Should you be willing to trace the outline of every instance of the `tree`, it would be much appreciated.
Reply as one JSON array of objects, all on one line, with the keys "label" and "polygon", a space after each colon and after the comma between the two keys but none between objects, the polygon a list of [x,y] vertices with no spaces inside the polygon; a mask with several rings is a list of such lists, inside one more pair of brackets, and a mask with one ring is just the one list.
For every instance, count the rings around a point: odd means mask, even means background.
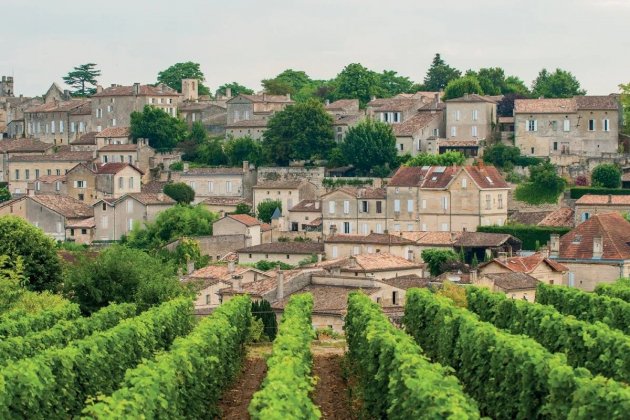
[{"label": "tree", "polygon": [[276,209],[279,209],[282,213],[282,202],[279,200],[272,200],[268,199],[261,202],[257,205],[257,215],[258,219],[266,223],[271,223],[271,218]]},{"label": "tree", "polygon": [[241,203],[237,204],[234,214],[246,214],[250,215],[251,213],[251,206],[245,203]]},{"label": "tree", "polygon": [[440,166],[463,165],[465,161],[465,156],[460,152],[452,151],[448,151],[438,155],[425,153],[421,153],[415,156],[414,156],[405,163],[406,166]]},{"label": "tree", "polygon": [[421,256],[423,260],[427,265],[432,276],[437,276],[443,273],[442,268],[445,263],[451,262],[455,262],[459,261],[458,255],[451,249],[433,248],[429,248],[422,251]]},{"label": "tree", "polygon": [[621,93],[621,102],[623,109],[623,118],[624,124],[622,130],[625,134],[630,134],[630,83],[625,84],[620,84],[619,86]]},{"label": "tree", "polygon": [[507,146],[502,143],[498,143],[491,146],[486,147],[484,151],[483,159],[485,162],[493,164],[495,166],[502,168],[509,164],[514,164],[517,160],[520,155],[520,149],[517,147]]},{"label": "tree", "polygon": [[382,122],[369,119],[365,119],[349,129],[340,147],[345,160],[356,168],[358,173],[362,175],[374,174],[378,176],[386,176],[390,172],[389,168],[395,164],[397,154],[396,143],[396,139],[390,125]]},{"label": "tree", "polygon": [[290,94],[293,96],[305,87],[311,85],[312,81],[308,75],[303,71],[296,71],[291,69],[287,69],[272,79],[263,79],[262,84],[266,93],[278,95],[283,95]]},{"label": "tree", "polygon": [[353,63],[345,67],[337,76],[335,81],[336,87],[334,94],[334,99],[358,99],[362,108],[370,101],[372,96],[379,96],[383,93],[379,85],[379,75],[373,71],[366,68],[358,63]]},{"label": "tree", "polygon": [[218,138],[213,138],[202,144],[197,147],[194,160],[195,161],[201,164],[214,166],[227,165],[228,160],[223,148],[223,141]]},{"label": "tree", "polygon": [[228,163],[232,166],[239,166],[243,164],[243,161],[247,161],[257,166],[259,166],[263,161],[263,150],[261,142],[254,140],[249,136],[233,139],[229,139],[224,145],[224,150],[228,160]]},{"label": "tree", "polygon": [[523,80],[515,76],[508,76],[505,80],[504,86],[501,92],[505,95],[510,94],[515,94],[523,96],[524,98],[529,96],[530,94],[529,90],[525,84]]},{"label": "tree", "polygon": [[195,195],[195,191],[191,187],[186,184],[182,182],[176,183],[170,183],[165,185],[163,190],[165,194],[180,204],[189,204],[194,201]]},{"label": "tree", "polygon": [[403,93],[409,93],[413,91],[413,82],[407,77],[398,75],[396,71],[384,70],[379,76],[379,85],[381,94],[385,97],[391,97]]},{"label": "tree", "polygon": [[567,182],[561,177],[557,175],[555,168],[550,162],[544,162],[530,167],[530,176],[528,182],[520,183],[515,191],[514,195],[517,200],[532,204],[551,203],[556,203],[560,194],[563,192]]},{"label": "tree", "polygon": [[510,93],[505,95],[497,105],[497,112],[498,116],[513,117],[514,103],[516,99],[525,99],[526,96],[516,93]]},{"label": "tree", "polygon": [[268,160],[286,166],[290,160],[302,160],[325,159],[335,144],[332,123],[332,118],[326,111],[321,103],[312,99],[306,102],[288,106],[283,110],[275,113],[268,121],[267,129],[263,136],[263,150]]},{"label": "tree", "polygon": [[65,76],[63,78],[64,82],[75,90],[71,91],[72,96],[80,97],[91,96],[96,92],[97,79],[101,74],[100,70],[96,70],[96,63],[86,63],[88,64],[83,64],[76,67]]},{"label": "tree", "polygon": [[210,90],[202,83],[205,81],[205,77],[200,68],[200,64],[189,61],[187,62],[177,63],[164,70],[159,72],[157,79],[158,83],[162,83],[182,93],[182,79],[194,79],[198,80],[198,91],[199,95],[210,95]]},{"label": "tree", "polygon": [[189,140],[198,145],[205,143],[208,139],[208,135],[204,127],[202,122],[197,121],[192,124],[189,137]]},{"label": "tree", "polygon": [[591,179],[592,185],[596,187],[613,188],[619,188],[621,185],[621,172],[617,166],[613,164],[600,164],[594,168],[591,175]]},{"label": "tree", "polygon": [[0,203],[6,201],[10,200],[12,197],[10,192],[8,186],[2,186],[4,187],[0,187]]},{"label": "tree", "polygon": [[68,297],[79,304],[84,313],[90,314],[111,303],[135,302],[143,310],[185,293],[180,285],[173,266],[164,264],[160,260],[149,255],[142,251],[119,245],[112,245],[104,250],[95,258],[82,257],[79,263],[69,267],[65,276],[64,287],[65,292]]},{"label": "tree", "polygon": [[185,122],[176,117],[172,117],[163,110],[146,104],[142,112],[135,111],[131,113],[130,133],[134,141],[140,138],[147,138],[151,147],[157,150],[164,151],[170,151],[181,141],[187,137],[187,128]]},{"label": "tree", "polygon": [[439,53],[437,53],[434,58],[430,67],[424,79],[424,88],[428,91],[439,91],[445,88],[451,80],[458,79],[461,75],[460,71],[446,64],[444,60],[441,57]]},{"label": "tree", "polygon": [[452,80],[449,82],[444,91],[444,100],[454,99],[462,97],[466,94],[478,94],[483,95],[484,93],[476,77],[472,76],[467,76]]},{"label": "tree", "polygon": [[544,67],[539,73],[537,77],[533,82],[532,87],[532,95],[535,97],[556,98],[569,98],[574,96],[585,95],[586,91],[581,88],[579,82],[573,74],[567,71],[557,68],[553,73],[549,73]]},{"label": "tree", "polygon": [[1,216],[0,221],[0,255],[5,255],[10,258],[4,267],[8,269],[16,269],[19,256],[22,260],[24,265],[24,275],[26,279],[26,288],[35,291],[56,291],[62,280],[62,268],[55,249],[55,243],[53,239],[45,235],[43,231],[35,227],[23,219],[15,216]]},{"label": "tree", "polygon": [[275,314],[273,311],[269,302],[264,299],[260,301],[252,301],[252,309],[251,307],[252,316],[262,321],[264,325],[264,335],[268,337],[270,341],[274,340],[277,333],[277,322]]},{"label": "tree", "polygon": [[242,94],[246,95],[250,95],[254,94],[254,90],[248,88],[236,82],[233,82],[224,84],[218,88],[216,92],[217,96],[226,96],[228,87],[231,91],[231,96],[234,97]]}]

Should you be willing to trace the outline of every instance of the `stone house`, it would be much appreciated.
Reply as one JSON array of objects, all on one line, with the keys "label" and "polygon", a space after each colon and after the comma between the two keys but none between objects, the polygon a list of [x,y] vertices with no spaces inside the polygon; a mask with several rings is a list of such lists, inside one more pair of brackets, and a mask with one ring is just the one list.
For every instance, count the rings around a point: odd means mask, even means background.
[{"label": "stone house", "polygon": [[93,127],[99,132],[108,127],[130,126],[130,116],[132,112],[140,112],[148,105],[161,109],[171,116],[176,117],[180,96],[177,91],[163,84],[152,86],[135,83],[131,86],[113,85],[107,88],[97,87],[97,92],[91,97],[92,103],[92,115]]},{"label": "stone house", "polygon": [[190,128],[196,122],[201,122],[208,133],[213,136],[219,136],[225,134],[227,122],[227,106],[225,100],[213,100],[211,101],[185,102],[179,105],[179,115],[187,124]]},{"label": "stone house", "polygon": [[97,151],[98,147],[96,141],[96,137],[95,137],[98,133],[94,131],[90,131],[80,136],[75,140],[70,141],[70,145],[71,151]]},{"label": "stone house", "polygon": [[535,301],[537,283],[541,282],[531,275],[523,272],[501,272],[499,273],[493,273],[479,274],[479,277],[471,281],[473,285],[487,288],[494,292],[502,293],[512,299],[516,299],[525,300],[531,302]]},{"label": "stone house", "polygon": [[507,273],[523,273],[528,275],[540,282],[553,285],[561,285],[566,283],[565,278],[569,270],[566,266],[556,261],[549,258],[541,252],[538,252],[528,256],[516,256],[512,257],[502,256],[479,265],[478,269],[480,278],[484,274]]},{"label": "stone house", "polygon": [[558,262],[567,267],[569,271],[566,284],[571,287],[576,287],[586,291],[593,291],[598,283],[610,283],[622,277],[630,277],[630,224],[619,213],[612,213],[596,214],[577,226],[571,231],[561,237],[556,234],[551,235],[549,247],[551,259]]},{"label": "stone house", "polygon": [[364,187],[360,188],[342,187],[322,195],[323,219],[323,231],[325,235],[338,233],[343,234],[353,234],[366,235],[372,232],[383,233],[387,228],[387,205],[386,190],[382,188]]},{"label": "stone house", "polygon": [[68,195],[81,201],[84,201],[90,205],[102,198],[107,198],[116,199],[128,193],[141,193],[141,182],[143,173],[136,167],[127,163],[108,163],[104,164],[94,163],[89,164],[80,164],[71,169],[66,175]]},{"label": "stone house", "polygon": [[9,176],[9,160],[12,156],[27,155],[37,155],[52,154],[54,146],[50,145],[50,144],[31,139],[18,139],[16,140],[4,140],[0,141],[0,182],[8,182]]},{"label": "stone house", "polygon": [[66,240],[73,241],[80,244],[90,244],[93,242],[95,233],[95,221],[94,217],[83,219],[78,219],[70,221],[66,226]]},{"label": "stone house", "polygon": [[108,144],[99,149],[97,153],[97,160],[105,164],[108,163],[128,163],[139,169],[143,174],[142,182],[150,182],[150,172],[152,159],[155,154],[155,150],[149,146],[147,139],[138,139],[137,143],[121,144]]},{"label": "stone house", "polygon": [[268,181],[260,183],[253,187],[253,211],[257,211],[258,204],[264,201],[271,200],[279,200],[282,205],[282,214],[284,215],[295,205],[304,200],[314,200],[318,198],[318,190],[316,185],[309,181],[297,180],[291,181]]},{"label": "stone house", "polygon": [[498,171],[492,166],[478,165],[480,166],[420,167],[400,167],[387,186],[387,227],[390,232],[411,231],[475,231],[478,225],[503,225],[507,219],[507,198],[509,187]]},{"label": "stone house", "polygon": [[24,195],[20,197],[8,200],[0,203],[0,216],[12,215],[20,217],[26,220],[26,204],[27,196]]},{"label": "stone house", "polygon": [[209,197],[201,202],[208,210],[219,215],[223,215],[236,212],[238,205],[242,204],[247,205],[251,210],[252,202],[242,197]]},{"label": "stone house", "polygon": [[322,214],[321,201],[319,200],[307,199],[309,200],[303,200],[288,210],[288,216],[283,218],[283,224],[280,228],[281,231],[302,232],[306,232],[321,231]]},{"label": "stone house", "polygon": [[520,99],[515,101],[514,113],[515,125],[515,145],[521,150],[521,154],[529,156],[546,157],[564,155],[571,155],[600,157],[604,154],[617,153],[620,121],[620,105],[616,96],[578,96],[571,98],[547,99]]},{"label": "stone house", "polygon": [[27,191],[33,191],[35,195],[44,194],[55,194],[68,195],[67,182],[66,175],[43,175],[27,184]]},{"label": "stone house", "polygon": [[227,126],[230,127],[235,123],[240,121],[257,120],[268,120],[270,116],[279,111],[283,110],[285,107],[294,103],[290,98],[290,95],[269,95],[264,93],[257,95],[247,95],[241,94],[226,101],[227,111]]},{"label": "stone house", "polygon": [[414,275],[422,278],[424,274],[424,265],[411,260],[384,252],[379,253],[365,254],[361,254],[327,260],[315,264],[314,267],[325,269],[330,271],[334,274],[350,277],[358,277],[380,279],[387,279],[401,276]]},{"label": "stone house", "polygon": [[325,109],[333,118],[333,128],[335,135],[335,139],[339,144],[345,137],[349,128],[355,125],[365,117],[365,113],[359,109],[359,99],[341,99],[330,103],[332,102],[326,101]]},{"label": "stone house", "polygon": [[575,203],[575,223],[576,225],[587,220],[594,215],[615,212],[623,215],[630,212],[630,196],[618,195],[598,195],[586,194],[578,199]]},{"label": "stone house", "polygon": [[70,235],[72,226],[87,219],[93,218],[93,209],[84,203],[67,196],[54,194],[46,195],[28,195],[25,202],[26,218],[30,223],[39,228],[54,239],[59,241],[72,240],[76,240]]},{"label": "stone house", "polygon": [[314,255],[321,259],[324,254],[324,246],[322,243],[302,242],[273,242],[242,248],[237,250],[239,264],[240,263],[254,264],[260,261],[265,261],[280,262],[291,265],[296,266],[302,261]]},{"label": "stone house", "polygon": [[182,182],[190,186],[195,192],[195,203],[203,202],[205,199],[218,197],[227,198],[242,198],[250,201],[252,197],[252,189],[256,182],[256,169],[245,160],[242,167],[219,167],[197,168],[189,168],[188,164],[184,163],[183,171],[179,172],[172,172],[172,180],[175,182]]},{"label": "stone house", "polygon": [[267,128],[267,124],[268,120],[257,120],[242,120],[227,124],[225,129],[226,137],[231,138],[251,137],[253,140],[262,141],[264,133]]},{"label": "stone house", "polygon": [[425,98],[418,96],[398,95],[391,98],[374,98],[366,105],[366,115],[378,121],[384,122],[392,125],[399,124],[409,119],[416,114],[418,109],[422,107],[425,103]]},{"label": "stone house", "polygon": [[177,203],[174,200],[162,193],[128,193],[118,199],[108,198],[102,198],[93,204],[95,224],[95,229],[94,240],[103,241],[115,241],[120,240],[122,236],[128,234],[133,228],[135,224],[141,224],[154,221],[159,213],[172,207]]},{"label": "stone house", "polygon": [[434,113],[417,113],[402,123],[393,125],[393,131],[396,138],[396,145],[399,155],[410,154],[414,156],[420,153],[436,153],[436,150],[429,150],[429,144],[428,140],[431,138],[439,138],[443,133],[443,114],[441,110]]},{"label": "stone house", "polygon": [[76,140],[85,133],[92,131],[91,106],[90,100],[86,99],[70,99],[72,100],[58,101],[54,100],[43,104],[28,108],[24,110],[24,121],[27,137],[38,139],[46,143],[57,145],[68,145],[71,141]]},{"label": "stone house", "polygon": [[341,258],[360,255],[361,254],[370,254],[383,252],[412,261],[417,261],[416,242],[397,235],[377,233],[371,233],[367,235],[353,235],[337,234],[328,236],[325,240],[324,245],[325,253],[328,258]]},{"label": "stone house", "polygon": [[486,140],[490,139],[498,122],[497,111],[497,104],[502,97],[483,96],[476,94],[465,94],[463,97],[451,99],[446,101],[446,132],[444,137],[450,140]]},{"label": "stone house", "polygon": [[213,235],[218,235],[241,234],[245,235],[247,246],[254,246],[271,242],[271,237],[270,226],[261,222],[250,215],[244,214],[229,214],[213,223]]}]

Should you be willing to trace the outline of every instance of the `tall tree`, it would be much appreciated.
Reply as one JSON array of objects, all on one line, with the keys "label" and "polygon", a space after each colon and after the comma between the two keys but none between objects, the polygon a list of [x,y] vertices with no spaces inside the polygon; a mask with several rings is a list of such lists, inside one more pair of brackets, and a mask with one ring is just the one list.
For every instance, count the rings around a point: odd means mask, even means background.
[{"label": "tall tree", "polygon": [[200,68],[200,64],[189,61],[187,62],[177,63],[164,70],[159,72],[157,79],[158,83],[163,83],[180,92],[182,91],[182,86],[181,79],[195,79],[199,81],[198,88],[198,93],[201,95],[209,95],[211,90],[202,83],[206,80],[204,74]]},{"label": "tall tree", "polygon": [[447,100],[461,97],[467,94],[479,94],[483,95],[485,93],[481,87],[479,82],[475,76],[470,75],[464,77],[452,80],[449,82],[444,91],[444,99]]},{"label": "tall tree", "polygon": [[10,200],[11,198],[12,197],[10,192],[8,186],[2,186],[4,187],[0,187],[0,203],[6,201]]},{"label": "tall tree", "polygon": [[532,88],[532,93],[534,97],[557,98],[569,98],[573,96],[585,95],[586,91],[580,87],[580,83],[572,73],[558,68],[552,74],[544,68],[539,72],[537,78],[533,81]]},{"label": "tall tree", "polygon": [[622,129],[625,134],[630,134],[630,83],[626,84],[620,84],[619,86],[621,93],[621,102],[623,109],[623,127]]},{"label": "tall tree", "polygon": [[503,69],[499,67],[494,67],[492,68],[482,68],[475,72],[467,71],[465,75],[472,75],[476,77],[484,94],[489,95],[498,95],[503,93],[505,82],[505,73]]},{"label": "tall tree", "polygon": [[130,117],[131,121],[130,128],[131,135],[133,139],[144,138],[148,139],[150,146],[158,150],[170,151],[181,141],[185,139],[187,135],[187,128],[184,122],[178,118],[170,116],[163,110],[159,108],[146,105],[142,112],[132,112]]},{"label": "tall tree", "polygon": [[498,116],[511,117],[513,116],[514,103],[516,99],[523,99],[527,97],[521,94],[511,93],[507,93],[501,100],[497,105],[497,112]]},{"label": "tall tree", "polygon": [[413,91],[414,83],[407,77],[398,75],[396,71],[384,70],[379,76],[379,85],[384,97],[391,97],[403,93],[409,93]]},{"label": "tall tree", "polygon": [[368,69],[356,62],[345,67],[337,76],[335,81],[336,87],[334,94],[335,99],[358,99],[362,108],[369,102],[372,96],[381,96],[382,92],[379,85],[379,75],[373,71]]},{"label": "tall tree", "polygon": [[65,76],[63,78],[64,82],[75,90],[71,91],[72,96],[81,97],[90,96],[96,92],[97,78],[101,75],[101,71],[96,68],[96,63],[86,63],[88,64],[83,64],[76,67]]},{"label": "tall tree", "polygon": [[271,79],[263,79],[262,84],[266,92],[270,94],[275,94],[282,95],[289,94],[294,95],[302,89],[312,83],[312,81],[308,75],[303,71],[297,71],[292,69],[288,69]]},{"label": "tall tree", "polygon": [[334,134],[332,126],[333,119],[326,111],[321,103],[312,99],[304,103],[299,103],[287,107],[282,111],[276,113],[269,119],[268,127],[263,136],[263,149],[268,159],[280,165],[288,165],[289,161],[295,159],[300,160],[325,159],[334,145]]},{"label": "tall tree", "polygon": [[529,90],[525,84],[523,80],[516,76],[510,76],[506,77],[504,86],[502,92],[504,95],[511,94],[515,94],[523,96],[524,98],[529,96],[530,94]]},{"label": "tall tree", "polygon": [[451,80],[458,79],[461,75],[460,71],[446,64],[444,60],[441,57],[439,53],[437,53],[434,58],[430,67],[424,79],[424,88],[428,91],[438,91],[445,88]]},{"label": "tall tree", "polygon": [[378,176],[385,176],[390,172],[391,168],[395,163],[397,154],[396,145],[396,139],[389,124],[384,123],[370,119],[365,119],[349,129],[343,141],[340,146],[341,152],[345,160],[356,168],[358,173],[362,175],[367,175],[372,174]]},{"label": "tall tree", "polygon": [[243,161],[247,161],[257,166],[259,166],[263,161],[263,151],[261,143],[248,136],[240,137],[241,138],[230,139],[224,143],[224,150],[228,159],[228,163],[233,166],[241,166]]},{"label": "tall tree", "polygon": [[165,194],[174,200],[178,203],[182,204],[189,204],[194,201],[195,196],[195,192],[190,186],[183,182],[178,182],[174,183],[169,183],[164,186],[163,190]]},{"label": "tall tree", "polygon": [[231,91],[231,96],[234,97],[242,94],[246,95],[250,95],[254,94],[254,90],[246,87],[236,82],[233,82],[224,84],[217,89],[217,95],[226,96],[228,87]]}]

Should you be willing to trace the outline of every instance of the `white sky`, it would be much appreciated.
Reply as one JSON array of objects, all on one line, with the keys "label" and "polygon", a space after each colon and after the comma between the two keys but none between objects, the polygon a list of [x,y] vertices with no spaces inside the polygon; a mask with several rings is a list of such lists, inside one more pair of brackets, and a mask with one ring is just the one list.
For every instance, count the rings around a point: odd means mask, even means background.
[{"label": "white sky", "polygon": [[63,85],[62,78],[73,66],[94,61],[102,71],[101,85],[155,82],[158,72],[177,62],[186,61],[199,62],[212,91],[225,82],[237,81],[258,91],[261,79],[272,77],[287,68],[306,71],[313,79],[332,79],[347,63],[358,62],[376,71],[390,69],[421,82],[435,53],[440,52],[446,62],[460,69],[499,66],[530,84],[542,67],[553,69],[559,67],[573,72],[589,94],[606,94],[618,91],[617,84],[630,82],[630,0],[438,0],[284,0],[107,0],[99,2],[80,0],[0,0],[0,75],[14,75],[16,94],[35,95],[43,94],[53,81]]}]

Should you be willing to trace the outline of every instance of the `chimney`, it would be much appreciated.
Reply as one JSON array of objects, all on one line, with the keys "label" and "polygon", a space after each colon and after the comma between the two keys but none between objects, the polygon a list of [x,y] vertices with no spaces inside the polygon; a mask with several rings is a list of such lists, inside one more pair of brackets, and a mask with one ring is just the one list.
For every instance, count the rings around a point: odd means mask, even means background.
[{"label": "chimney", "polygon": [[612,196],[610,193],[608,196],[608,204],[612,204]]},{"label": "chimney", "polygon": [[186,173],[189,171],[189,163],[185,162],[183,164],[183,172]]},{"label": "chimney", "polygon": [[35,194],[35,190],[33,189],[27,189],[27,195],[30,196],[34,196]]},{"label": "chimney", "polygon": [[138,96],[140,88],[140,83],[137,82],[133,84],[133,94]]},{"label": "chimney", "polygon": [[478,270],[476,269],[472,269],[469,274],[470,278],[470,283],[474,285],[478,283]]},{"label": "chimney", "polygon": [[96,88],[96,93],[99,93],[103,91],[103,87],[101,85],[97,85]]},{"label": "chimney", "polygon": [[414,261],[414,255],[413,250],[408,250],[407,253],[407,259],[410,261]]},{"label": "chimney", "polygon": [[560,239],[560,235],[558,234],[551,234],[550,238],[549,249],[551,258],[552,257],[558,257],[559,255],[559,249],[560,245],[559,241]]},{"label": "chimney", "polygon": [[371,96],[371,101],[372,101],[376,100],[376,96],[374,95]]},{"label": "chimney", "polygon": [[227,89],[226,87],[225,94],[226,98],[231,98],[232,96],[232,91],[230,87],[228,87]]},{"label": "chimney", "polygon": [[195,268],[194,265],[194,261],[192,260],[188,260],[187,263],[187,274],[190,275],[194,272]]},{"label": "chimney", "polygon": [[357,264],[356,257],[353,255],[348,258],[349,262],[349,268],[356,268]]},{"label": "chimney", "polygon": [[157,192],[157,197],[158,201],[164,201],[165,196],[163,192],[159,192],[158,194]]},{"label": "chimney", "polygon": [[232,278],[233,284],[233,288],[236,292],[241,293],[242,291],[242,276],[240,275],[233,275]]},{"label": "chimney", "polygon": [[436,104],[436,105],[440,103],[441,99],[440,98],[440,93],[436,92],[434,95],[434,104]]},{"label": "chimney", "polygon": [[230,274],[234,273],[235,269],[235,262],[233,261],[229,261],[228,264],[228,273]]},{"label": "chimney", "polygon": [[249,163],[246,159],[244,162],[243,160],[243,171],[246,172],[249,170]]},{"label": "chimney", "polygon": [[315,210],[319,210],[320,208],[320,201],[316,200],[314,203],[314,206]]},{"label": "chimney", "polygon": [[595,259],[601,259],[603,252],[603,240],[601,236],[596,236],[594,237],[593,238],[593,254],[592,258]]},{"label": "chimney", "polygon": [[278,267],[277,278],[276,300],[280,300],[284,298],[284,274],[282,270]]}]

